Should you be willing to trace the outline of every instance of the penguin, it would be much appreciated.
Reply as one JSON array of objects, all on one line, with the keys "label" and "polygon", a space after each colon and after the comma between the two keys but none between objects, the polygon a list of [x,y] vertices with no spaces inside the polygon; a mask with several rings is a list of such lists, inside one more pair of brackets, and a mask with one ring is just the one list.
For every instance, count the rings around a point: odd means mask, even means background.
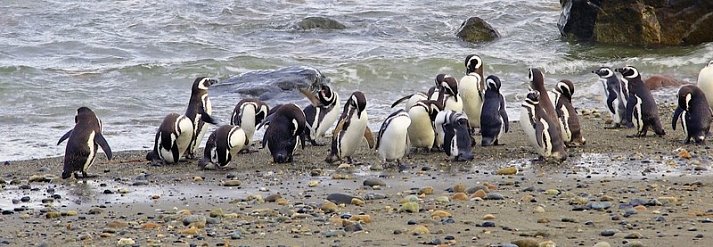
[{"label": "penguin", "polygon": [[443,115],[445,118],[442,123],[438,122],[443,130],[444,137],[444,141],[441,147],[449,157],[456,161],[469,161],[474,159],[474,156],[472,152],[473,146],[473,139],[470,134],[470,128],[467,116],[463,113],[450,110],[445,110]]},{"label": "penguin", "polygon": [[436,136],[433,122],[434,122],[438,113],[442,110],[442,106],[433,100],[421,100],[409,109],[408,113],[411,123],[408,127],[408,134],[411,147],[417,149],[422,148],[428,150],[433,149]]},{"label": "penguin", "polygon": [[243,99],[237,103],[232,113],[230,125],[238,126],[244,131],[247,136],[248,144],[244,146],[242,152],[249,151],[249,147],[252,143],[254,134],[256,129],[256,125],[263,121],[266,117],[270,109],[268,105],[257,99]]},{"label": "penguin", "polygon": [[[531,90],[539,92],[538,101],[538,105],[543,109],[545,113],[542,117],[547,118],[550,122],[550,126],[554,127],[558,127],[558,116],[555,110],[554,105],[550,98],[549,93],[544,84],[544,74],[540,70],[532,67],[529,71],[528,78],[530,82],[529,86]],[[553,143],[553,146],[559,147],[561,146],[564,150],[564,140],[562,137],[561,128],[553,128],[551,140],[557,143]]]},{"label": "penguin", "polygon": [[604,90],[605,96],[604,104],[611,115],[614,123],[614,128],[626,127],[630,127],[632,123],[624,117],[626,110],[626,99],[628,96],[628,89],[626,89],[622,82],[610,67],[602,67],[591,72],[599,76],[599,81],[602,85]]},{"label": "penguin", "polygon": [[196,158],[195,153],[197,150],[207,129],[206,123],[210,123],[216,125],[218,124],[218,120],[212,117],[212,106],[208,96],[208,88],[218,82],[214,79],[203,77],[197,77],[192,86],[192,90],[191,95],[185,115],[185,116],[189,118],[193,124],[193,135],[187,151],[187,157],[190,159]]},{"label": "penguin", "polygon": [[354,163],[352,156],[356,151],[357,147],[361,142],[362,138],[366,137],[370,149],[374,147],[374,138],[372,133],[368,126],[368,116],[366,110],[366,98],[362,92],[356,90],[349,98],[343,108],[343,110],[336,127],[333,131],[330,153],[325,161],[329,163],[334,163],[346,158],[348,163]]},{"label": "penguin", "polygon": [[672,122],[672,126],[673,130],[676,130],[677,121],[680,117],[683,130],[688,133],[685,143],[689,144],[692,138],[696,144],[704,144],[707,135],[709,131],[713,113],[709,107],[707,97],[701,89],[694,85],[685,85],[680,88],[678,92],[678,106],[673,115]]},{"label": "penguin", "polygon": [[562,135],[564,142],[567,147],[576,147],[584,145],[586,141],[582,133],[577,113],[571,102],[574,91],[574,84],[569,80],[564,79],[557,83],[555,88],[551,91],[554,93],[555,109],[556,110]]},{"label": "penguin", "polygon": [[325,85],[321,85],[317,93],[317,97],[313,97],[309,92],[302,91],[313,103],[302,109],[306,116],[307,126],[305,135],[312,145],[317,146],[321,146],[326,145],[318,141],[324,138],[326,131],[333,126],[340,114],[340,99],[338,93],[332,90],[331,86]]},{"label": "penguin", "polygon": [[700,70],[697,83],[700,89],[705,95],[708,101],[708,105],[713,108],[713,59],[708,63],[709,64]]},{"label": "penguin", "polygon": [[420,101],[424,100],[428,100],[428,95],[422,92],[418,92],[413,94],[405,96],[397,100],[393,103],[392,102],[391,108],[393,108],[402,103],[402,102],[406,102],[405,107],[404,105],[404,110],[409,110],[414,106]]},{"label": "penguin", "polygon": [[375,148],[377,149],[383,163],[395,161],[400,164],[403,157],[408,153],[409,144],[408,128],[412,122],[407,111],[401,109],[391,114],[385,119],[380,128]]},{"label": "penguin", "polygon": [[259,130],[264,124],[268,126],[263,137],[262,144],[262,148],[268,147],[275,163],[288,163],[293,162],[293,153],[297,146],[298,140],[304,150],[305,140],[304,133],[306,126],[306,119],[303,111],[296,104],[279,105],[273,108],[266,119],[258,126]]},{"label": "penguin", "polygon": [[249,144],[248,134],[240,127],[233,125],[223,125],[212,132],[207,141],[204,151],[204,158],[198,163],[203,167],[210,163],[215,164],[219,167],[225,167],[243,148]]},{"label": "penguin", "polygon": [[480,112],[480,119],[478,122],[480,123],[482,139],[480,144],[483,146],[499,145],[500,136],[509,131],[509,122],[506,110],[505,99],[500,92],[501,82],[498,76],[491,75],[486,78],[487,89],[484,94],[482,105],[482,112]]},{"label": "penguin", "polygon": [[60,138],[57,145],[68,139],[65,151],[63,171],[61,177],[66,179],[73,175],[75,178],[79,178],[77,172],[81,173],[84,179],[88,177],[87,170],[92,165],[97,154],[97,146],[100,146],[104,152],[109,161],[113,158],[111,148],[102,134],[102,122],[90,108],[84,107],[77,108],[77,114],[75,117],[75,126]]},{"label": "penguin", "polygon": [[459,93],[458,82],[455,78],[450,75],[444,74],[437,74],[435,81],[435,86],[430,88],[427,94],[429,100],[438,100],[441,105],[443,105],[443,110],[452,110],[456,112],[463,112],[463,102],[462,98]]},{"label": "penguin", "polygon": [[560,128],[557,121],[548,116],[540,100],[541,94],[537,91],[530,91],[522,105],[523,111],[520,115],[520,123],[521,127],[525,133],[529,143],[534,147],[539,155],[541,160],[552,160],[559,162],[566,160],[567,154],[562,140],[559,134]]},{"label": "penguin", "polygon": [[459,81],[458,85],[459,93],[463,101],[463,110],[470,122],[470,125],[474,128],[480,128],[481,112],[484,100],[485,86],[483,82],[483,63],[481,58],[474,54],[466,56],[465,63],[465,76]]},{"label": "penguin", "polygon": [[193,122],[186,116],[175,113],[169,113],[163,120],[155,136],[154,147],[152,151],[147,154],[146,159],[150,161],[161,161],[169,164],[178,162],[187,150],[194,134]]},{"label": "penguin", "polygon": [[629,88],[629,96],[627,101],[626,118],[631,120],[637,128],[637,133],[631,137],[645,137],[650,126],[658,136],[664,136],[665,132],[659,119],[657,106],[654,98],[649,90],[641,79],[641,75],[635,67],[631,66],[626,66],[615,70],[622,75],[622,80],[627,81]]}]

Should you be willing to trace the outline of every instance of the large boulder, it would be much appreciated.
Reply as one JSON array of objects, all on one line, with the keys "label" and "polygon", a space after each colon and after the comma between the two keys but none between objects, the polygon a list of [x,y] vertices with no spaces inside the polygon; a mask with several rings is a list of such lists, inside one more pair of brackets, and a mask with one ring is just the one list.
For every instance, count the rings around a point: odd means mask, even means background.
[{"label": "large boulder", "polygon": [[320,71],[314,68],[305,66],[293,66],[272,70],[250,71],[221,81],[221,82],[210,87],[210,92],[212,96],[221,97],[225,95],[233,95],[237,94],[253,98],[257,98],[264,101],[276,99],[277,100],[299,99],[305,97],[296,89],[301,88],[315,88],[319,85],[324,84],[329,84],[329,78],[325,77]]},{"label": "large boulder", "polygon": [[329,30],[334,29],[345,29],[346,27],[345,25],[335,20],[329,18],[323,17],[307,17],[300,21],[295,24],[294,28],[302,30],[319,29],[325,29]]},{"label": "large boulder", "polygon": [[471,17],[464,21],[457,32],[457,36],[463,40],[472,43],[486,41],[491,41],[501,36],[492,26],[480,18],[478,17]]},{"label": "large boulder", "polygon": [[607,0],[561,0],[562,10],[558,26],[562,35],[569,39],[580,41],[591,41],[610,44],[641,45],[649,46],[670,45],[687,45],[713,41],[713,32],[709,31],[713,28],[713,1],[707,0]]}]

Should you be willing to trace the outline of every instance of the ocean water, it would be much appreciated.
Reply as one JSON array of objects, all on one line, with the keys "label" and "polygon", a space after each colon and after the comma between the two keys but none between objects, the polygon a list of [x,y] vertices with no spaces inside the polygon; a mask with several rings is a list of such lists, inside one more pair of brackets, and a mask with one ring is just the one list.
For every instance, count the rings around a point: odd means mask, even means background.
[{"label": "ocean water", "polygon": [[[627,64],[637,66],[643,74],[667,74],[686,81],[695,82],[699,70],[713,58],[713,44],[684,47],[653,49],[568,43],[561,39],[556,26],[560,9],[558,0],[515,1],[511,0],[455,1],[314,1],[302,0],[280,1],[133,1],[98,1],[55,0],[49,1],[4,1],[0,8],[0,79],[0,161],[49,157],[63,155],[64,145],[56,145],[57,140],[74,125],[73,117],[78,106],[91,107],[104,122],[104,134],[114,151],[151,148],[155,131],[163,117],[170,112],[183,113],[189,98],[191,83],[198,75],[225,79],[249,71],[274,69],[297,65],[314,66],[331,79],[335,89],[345,98],[356,89],[367,94],[371,128],[377,128],[390,111],[389,104],[401,96],[429,88],[436,74],[448,73],[460,78],[464,71],[463,62],[466,55],[476,53],[484,59],[486,75],[494,74],[501,77],[511,119],[517,119],[521,97],[526,91],[527,68],[536,66],[545,72],[548,86],[565,77],[575,82],[575,106],[602,108],[599,84],[591,70],[603,65],[620,66]],[[493,42],[472,44],[461,41],[454,35],[460,24],[471,15],[481,17],[497,29],[503,37]],[[343,30],[296,30],[290,25],[308,16],[321,16],[336,19],[348,27]],[[223,95],[212,99],[216,116],[225,121],[242,95]],[[663,96],[672,95],[673,89],[657,93]]]}]

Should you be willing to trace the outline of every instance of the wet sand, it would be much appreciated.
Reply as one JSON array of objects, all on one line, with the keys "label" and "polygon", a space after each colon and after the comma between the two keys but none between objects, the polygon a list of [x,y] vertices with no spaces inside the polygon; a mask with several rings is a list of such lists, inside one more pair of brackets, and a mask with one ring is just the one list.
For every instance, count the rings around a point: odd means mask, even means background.
[{"label": "wet sand", "polygon": [[[465,246],[506,246],[514,241],[523,246],[592,246],[601,241],[600,246],[686,246],[707,245],[713,237],[713,188],[710,183],[711,153],[708,145],[684,145],[682,130],[672,131],[670,124],[671,108],[660,108],[667,135],[663,137],[627,138],[635,129],[605,129],[605,121],[591,113],[581,117],[587,143],[585,147],[569,149],[570,157],[563,164],[539,164],[531,162],[536,156],[527,145],[518,123],[511,123],[511,130],[496,147],[475,147],[476,159],[471,162],[449,162],[443,153],[416,153],[403,166],[381,165],[376,152],[363,146],[355,157],[362,165],[329,165],[323,161],[328,152],[327,146],[298,149],[295,164],[272,164],[268,150],[239,155],[226,169],[200,170],[194,160],[173,165],[153,166],[142,159],[148,150],[120,152],[108,163],[102,155],[88,172],[96,177],[84,180],[60,179],[62,157],[11,162],[1,166],[0,215],[0,245],[19,246],[115,246],[123,244],[141,246],[386,246],[442,245]],[[497,171],[508,173],[505,168],[517,168],[518,174],[498,176]],[[328,197],[338,199],[336,206],[325,202]],[[358,197],[338,197],[335,193]]]}]

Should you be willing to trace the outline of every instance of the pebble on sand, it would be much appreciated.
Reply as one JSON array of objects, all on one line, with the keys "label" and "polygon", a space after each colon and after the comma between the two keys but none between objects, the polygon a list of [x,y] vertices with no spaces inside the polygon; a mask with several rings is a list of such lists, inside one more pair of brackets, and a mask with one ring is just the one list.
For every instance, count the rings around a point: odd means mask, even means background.
[{"label": "pebble on sand", "polygon": [[447,218],[452,216],[452,214],[446,211],[442,210],[437,210],[431,213],[431,215],[432,219],[437,217],[443,219],[443,218]]},{"label": "pebble on sand", "polygon": [[423,235],[430,234],[430,230],[425,226],[423,225],[419,225],[415,227],[410,231],[413,235]]},{"label": "pebble on sand", "polygon": [[365,223],[367,224],[372,222],[372,217],[369,215],[354,215],[348,220],[355,221]]},{"label": "pebble on sand", "polygon": [[324,201],[320,206],[320,208],[323,212],[328,213],[332,213],[337,211],[338,210],[338,206],[333,202],[329,201]]},{"label": "pebble on sand", "polygon": [[358,198],[352,198],[351,203],[352,204],[358,206],[364,206],[365,204],[365,203],[362,199]]},{"label": "pebble on sand", "polygon": [[518,173],[518,169],[516,167],[512,166],[511,167],[507,167],[498,169],[495,173],[497,175],[515,175]]},{"label": "pebble on sand", "polygon": [[318,186],[320,182],[316,180],[312,180],[308,182],[308,186],[310,187],[314,187]]},{"label": "pebble on sand", "polygon": [[117,246],[122,247],[126,247],[135,245],[136,243],[133,239],[129,238],[122,238],[117,242]]},{"label": "pebble on sand", "polygon": [[493,215],[491,214],[487,214],[483,216],[483,220],[493,220],[497,218]]},{"label": "pebble on sand", "polygon": [[433,187],[429,186],[427,186],[422,188],[421,188],[418,193],[419,194],[428,195],[432,195],[434,191]]},{"label": "pebble on sand", "polygon": [[209,216],[214,218],[219,217],[223,217],[224,213],[222,208],[215,208],[210,211]]},{"label": "pebble on sand", "polygon": [[232,180],[223,181],[222,184],[223,186],[230,187],[240,186],[242,181],[234,179]]},{"label": "pebble on sand", "polygon": [[544,213],[545,211],[545,209],[541,206],[536,206],[533,210],[534,213]]},{"label": "pebble on sand", "polygon": [[457,192],[459,193],[455,193],[451,198],[451,199],[459,201],[466,201],[468,200],[468,196],[465,193],[461,192]]},{"label": "pebble on sand", "polygon": [[183,235],[197,235],[200,231],[196,226],[192,226],[189,228],[180,230],[179,233]]},{"label": "pebble on sand", "polygon": [[399,212],[417,213],[420,209],[420,205],[418,203],[414,202],[407,202],[402,204],[400,210],[399,208]]},{"label": "pebble on sand", "polygon": [[481,190],[478,190],[472,194],[472,197],[475,198],[479,198],[484,199],[487,195],[487,194],[484,190],[480,189]]},{"label": "pebble on sand", "polygon": [[446,196],[440,196],[435,198],[436,203],[442,205],[448,204],[450,201],[450,199]]},{"label": "pebble on sand", "polygon": [[55,211],[49,211],[48,213],[47,211],[46,218],[48,219],[52,219],[59,218],[61,214],[59,213],[61,212]]},{"label": "pebble on sand", "polygon": [[611,245],[607,242],[603,241],[602,242],[598,242],[592,247],[611,247]]},{"label": "pebble on sand", "polygon": [[464,184],[460,183],[458,184],[457,184],[452,188],[453,192],[460,193],[464,193],[466,190],[466,186]]}]

